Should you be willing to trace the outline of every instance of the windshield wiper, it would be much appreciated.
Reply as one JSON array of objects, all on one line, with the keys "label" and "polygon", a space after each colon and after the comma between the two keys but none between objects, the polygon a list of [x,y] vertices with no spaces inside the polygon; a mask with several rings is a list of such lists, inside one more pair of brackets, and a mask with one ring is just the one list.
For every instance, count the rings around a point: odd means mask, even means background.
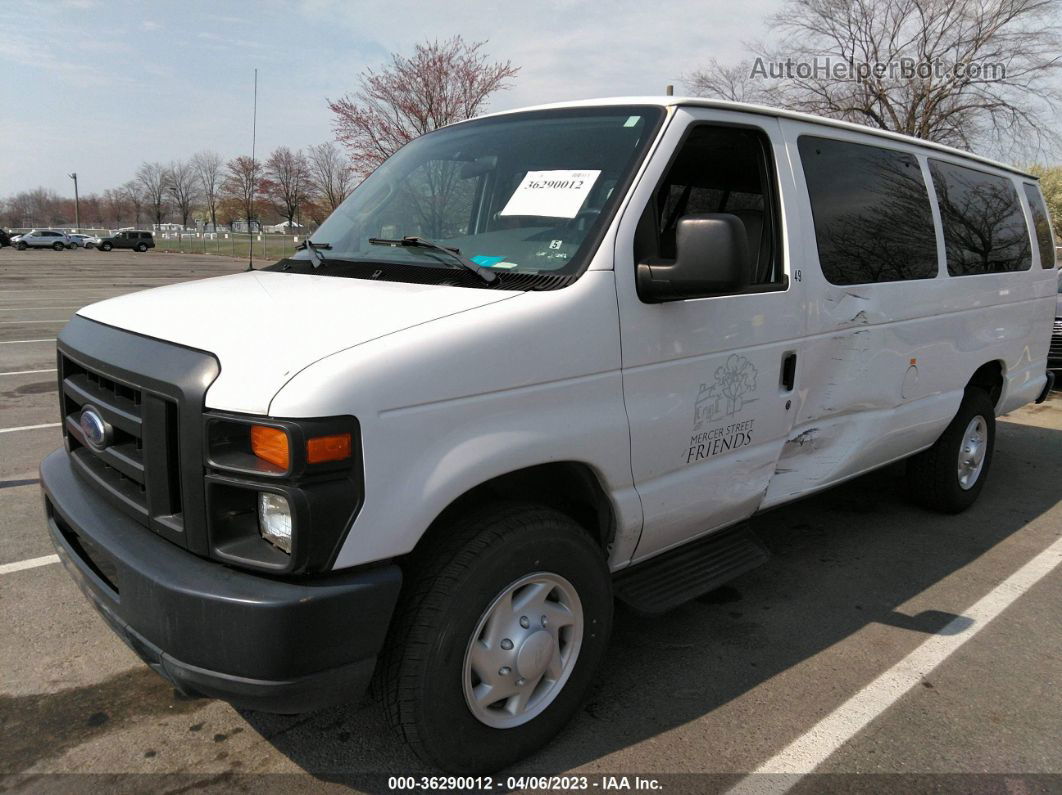
[{"label": "windshield wiper", "polygon": [[417,236],[407,236],[399,239],[371,238],[367,241],[373,245],[385,245],[395,247],[415,247],[435,251],[446,255],[459,265],[471,271],[480,277],[486,284],[494,284],[498,278],[497,274],[486,268],[462,256],[458,248],[445,246],[439,243]]},{"label": "windshield wiper", "polygon": [[312,243],[308,238],[301,244],[296,246],[296,250],[305,250],[308,252],[312,266],[316,269],[324,265],[326,261],[324,256],[319,252],[322,250],[332,250],[332,245],[327,243],[321,244]]}]

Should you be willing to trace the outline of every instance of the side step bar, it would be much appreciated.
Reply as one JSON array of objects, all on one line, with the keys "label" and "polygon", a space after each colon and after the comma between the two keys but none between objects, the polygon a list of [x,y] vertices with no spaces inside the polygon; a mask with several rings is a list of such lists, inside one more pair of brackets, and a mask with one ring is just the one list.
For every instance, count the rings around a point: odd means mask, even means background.
[{"label": "side step bar", "polygon": [[717,588],[740,575],[764,563],[769,557],[769,552],[750,529],[747,522],[711,534],[704,538],[684,545],[623,570],[614,577],[613,583],[615,596],[639,612],[647,614],[663,613]]}]

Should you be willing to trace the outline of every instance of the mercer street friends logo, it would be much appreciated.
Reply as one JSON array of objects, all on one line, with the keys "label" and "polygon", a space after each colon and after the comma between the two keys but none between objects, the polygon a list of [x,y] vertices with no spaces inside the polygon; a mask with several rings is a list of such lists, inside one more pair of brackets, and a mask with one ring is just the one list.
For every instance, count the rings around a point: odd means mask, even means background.
[{"label": "mercer street friends logo", "polygon": [[694,405],[694,418],[693,431],[686,454],[688,463],[697,461],[751,444],[754,419],[710,428],[711,424],[737,415],[756,399],[750,396],[755,391],[757,383],[757,370],[746,357],[732,353],[723,364],[715,369],[713,384],[701,383]]}]

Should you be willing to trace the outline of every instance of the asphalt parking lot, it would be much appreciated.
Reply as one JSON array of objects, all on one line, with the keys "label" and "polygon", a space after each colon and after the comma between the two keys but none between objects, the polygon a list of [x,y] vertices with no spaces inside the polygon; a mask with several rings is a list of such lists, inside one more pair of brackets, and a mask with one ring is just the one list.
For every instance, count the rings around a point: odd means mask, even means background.
[{"label": "asphalt parking lot", "polygon": [[[726,587],[658,619],[619,612],[609,657],[591,699],[570,728],[540,754],[501,776],[575,773],[589,776],[593,789],[605,774],[656,778],[665,791],[902,790],[1036,792],[1062,788],[1062,393],[1044,404],[1024,408],[1000,422],[992,473],[978,505],[958,518],[932,514],[910,504],[904,492],[900,465],[756,518],[753,525],[772,553],[771,561]],[[22,567],[52,553],[43,522],[36,467],[43,456],[60,444],[53,340],[68,317],[84,304],[131,291],[242,270],[241,261],[207,256],[2,249],[0,253],[0,770],[2,789],[94,791],[251,788],[249,776],[289,774],[269,781],[286,789],[386,789],[388,775],[432,775],[387,729],[378,699],[293,718],[238,711],[221,702],[183,699],[138,660],[98,618],[63,569],[53,563]]]}]

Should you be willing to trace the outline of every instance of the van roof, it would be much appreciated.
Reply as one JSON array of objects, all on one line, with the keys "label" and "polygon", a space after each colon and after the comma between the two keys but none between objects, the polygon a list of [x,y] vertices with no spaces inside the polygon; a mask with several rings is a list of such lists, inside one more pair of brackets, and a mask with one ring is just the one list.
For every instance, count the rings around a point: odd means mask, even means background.
[{"label": "van roof", "polygon": [[1004,163],[953,147],[907,135],[834,119],[774,107],[716,99],[675,96],[632,96],[589,99],[545,104],[518,108],[485,115],[496,116],[527,111],[584,107],[601,107],[631,105],[654,105],[662,107],[694,106],[744,112],[790,119],[872,135],[942,152],[1004,170],[1028,179],[1039,180],[1036,176]]}]

